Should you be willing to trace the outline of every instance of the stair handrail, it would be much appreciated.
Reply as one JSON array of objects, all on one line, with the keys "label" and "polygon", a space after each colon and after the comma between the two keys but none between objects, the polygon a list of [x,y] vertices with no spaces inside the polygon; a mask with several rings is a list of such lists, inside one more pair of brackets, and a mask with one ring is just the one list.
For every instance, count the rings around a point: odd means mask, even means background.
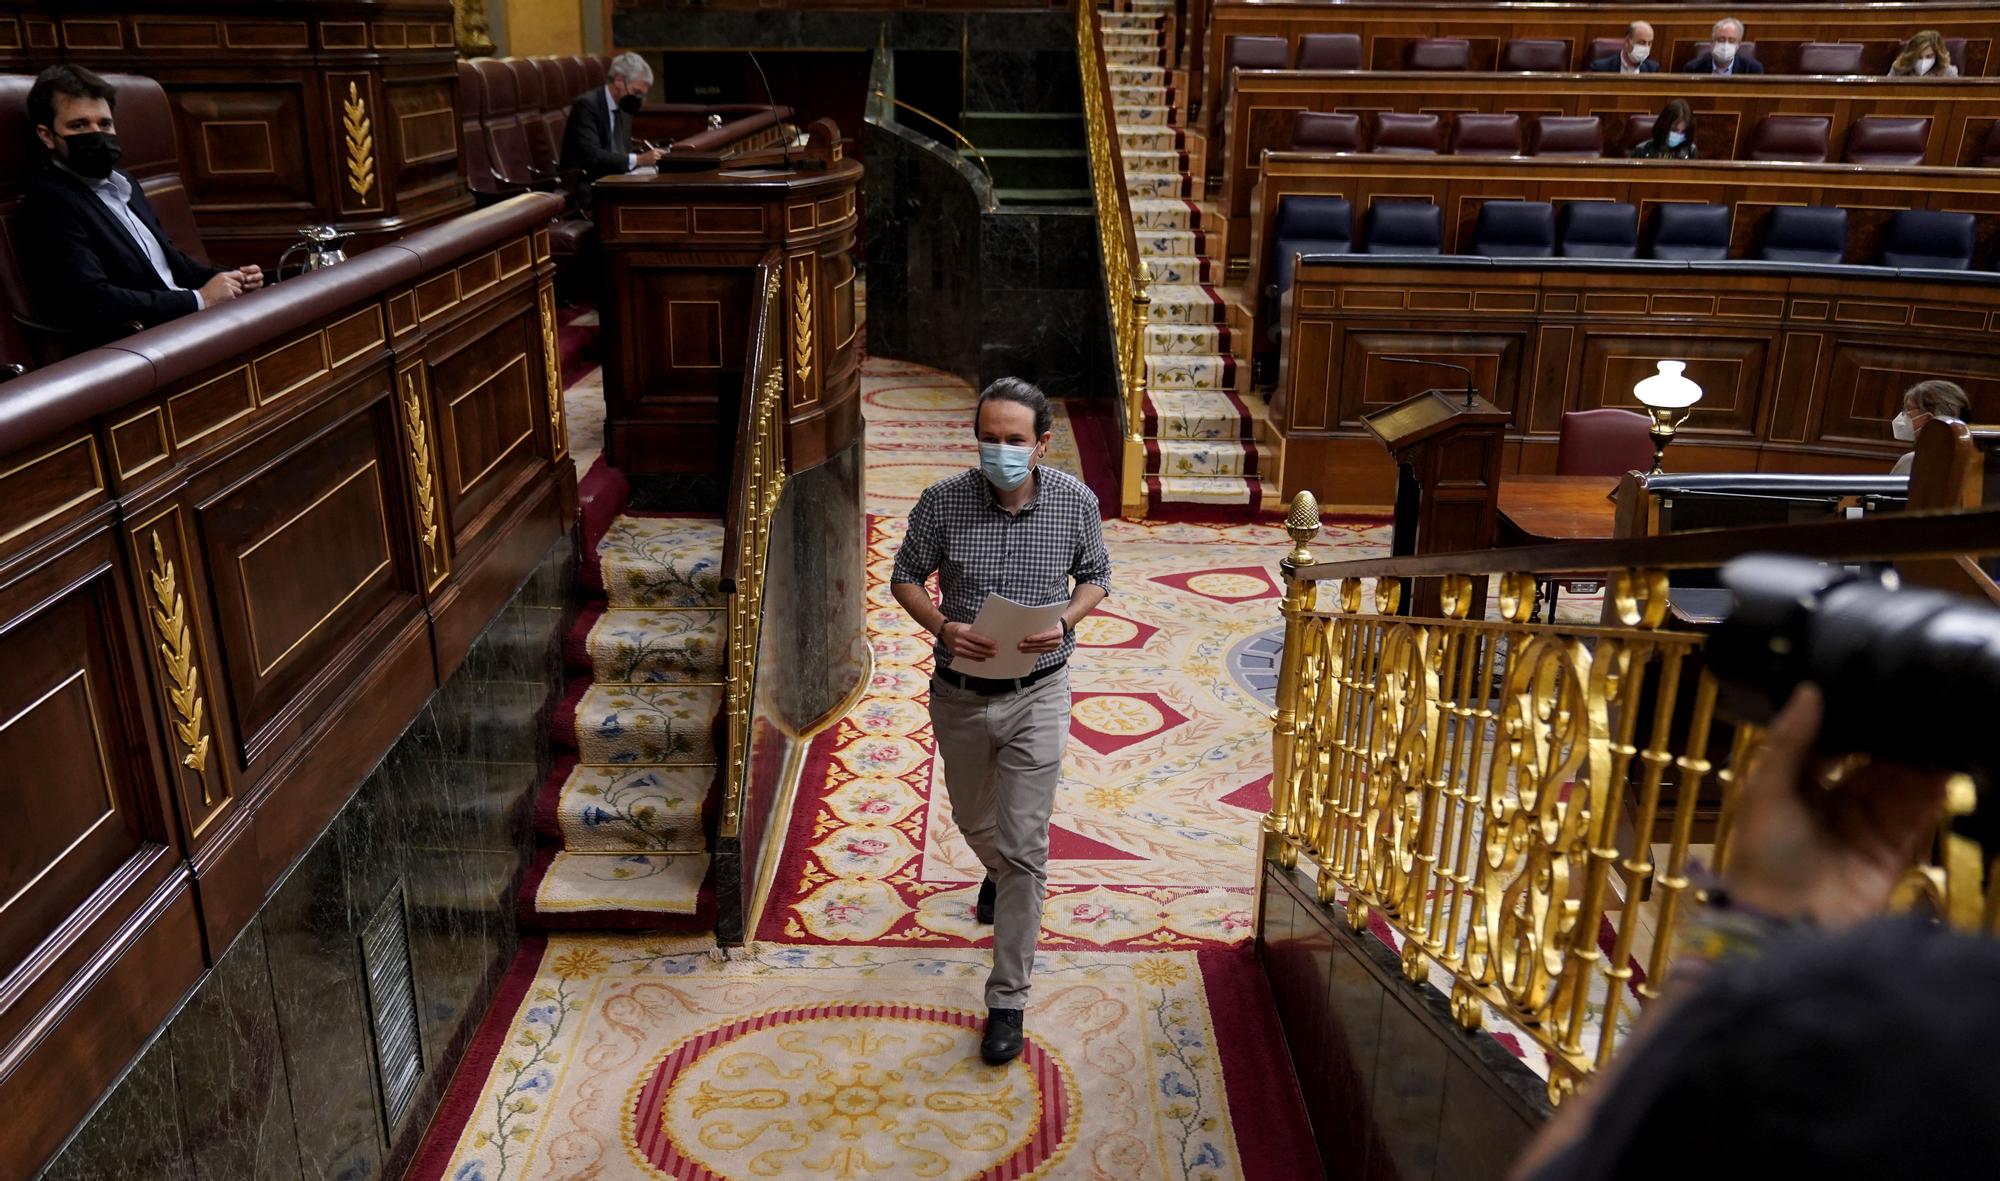
[{"label": "stair handrail", "polygon": [[990,190],[995,187],[994,177],[988,161],[977,145],[960,131],[938,117],[888,93],[877,86],[871,92],[873,96],[883,99],[898,108],[921,117],[945,131],[965,149],[972,154],[986,178]]},{"label": "stair handrail", "polygon": [[1079,69],[1084,103],[1093,192],[1113,335],[1113,358],[1122,417],[1121,510],[1127,515],[1143,515],[1145,339],[1150,313],[1147,279],[1139,255],[1121,147],[1112,121],[1114,112],[1107,64],[1103,56],[1099,16],[1093,0],[1075,0]]},{"label": "stair handrail", "polygon": [[772,522],[786,482],[784,395],[785,380],[783,314],[785,303],[783,255],[773,248],[759,261],[757,287],[759,293],[738,413],[736,458],[732,473],[725,533],[722,577],[728,591],[724,704],[727,748],[723,753],[724,789],[718,836],[721,842],[740,838],[742,810],[747,788],[766,564]]}]

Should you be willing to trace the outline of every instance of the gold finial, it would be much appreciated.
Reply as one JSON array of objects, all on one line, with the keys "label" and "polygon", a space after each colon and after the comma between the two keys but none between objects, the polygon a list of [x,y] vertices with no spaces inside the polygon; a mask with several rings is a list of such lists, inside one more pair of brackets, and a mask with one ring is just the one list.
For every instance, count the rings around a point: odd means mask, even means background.
[{"label": "gold finial", "polygon": [[1312,565],[1316,559],[1307,546],[1318,534],[1321,527],[1319,505],[1314,494],[1307,490],[1301,490],[1294,497],[1288,510],[1285,526],[1287,532],[1296,545],[1284,560],[1286,565],[1294,569]]}]

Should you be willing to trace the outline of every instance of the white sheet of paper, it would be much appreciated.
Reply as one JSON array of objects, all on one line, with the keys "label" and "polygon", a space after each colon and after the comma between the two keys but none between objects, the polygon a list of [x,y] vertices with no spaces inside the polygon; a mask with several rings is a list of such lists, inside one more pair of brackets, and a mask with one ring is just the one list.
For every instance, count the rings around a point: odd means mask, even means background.
[{"label": "white sheet of paper", "polygon": [[949,668],[961,674],[991,679],[1016,679],[1028,675],[1041,654],[1019,651],[1020,641],[1028,636],[1058,627],[1068,601],[1035,607],[1027,606],[989,592],[971,626],[973,631],[994,641],[997,648],[997,656],[986,660],[954,658]]}]

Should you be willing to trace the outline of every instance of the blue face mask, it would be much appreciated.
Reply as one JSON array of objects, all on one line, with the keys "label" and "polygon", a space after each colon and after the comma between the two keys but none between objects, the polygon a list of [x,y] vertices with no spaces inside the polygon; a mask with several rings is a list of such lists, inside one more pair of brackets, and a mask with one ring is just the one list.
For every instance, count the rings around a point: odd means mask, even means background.
[{"label": "blue face mask", "polygon": [[1034,447],[980,442],[980,469],[991,483],[1002,491],[1010,491],[1020,486],[1029,477]]},{"label": "blue face mask", "polygon": [[1683,133],[1678,131],[1669,131],[1666,138],[1666,144],[1669,149],[1677,148],[1685,142],[1687,136]]}]

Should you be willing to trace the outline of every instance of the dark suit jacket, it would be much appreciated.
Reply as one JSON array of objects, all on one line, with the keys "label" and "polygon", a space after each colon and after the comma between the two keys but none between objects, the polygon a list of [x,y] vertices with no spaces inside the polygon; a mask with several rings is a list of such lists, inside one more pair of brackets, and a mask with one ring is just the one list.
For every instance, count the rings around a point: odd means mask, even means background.
[{"label": "dark suit jacket", "polygon": [[29,181],[22,209],[20,246],[29,264],[26,277],[40,313],[60,327],[77,329],[95,341],[122,335],[121,324],[134,321],[149,327],[197,310],[198,301],[193,292],[221,269],[201,264],[178,249],[164,231],[137,181],[131,180],[130,209],[159,243],[176,282],[189,290],[169,290],[127,231],[81,179],[51,164]]},{"label": "dark suit jacket", "polygon": [[[1730,76],[1743,75],[1759,75],[1765,72],[1760,63],[1753,59],[1745,57],[1739,52],[1733,64]],[[1714,74],[1714,64],[1709,53],[1703,53],[1683,67],[1680,72],[1692,74]]]},{"label": "dark suit jacket", "polygon": [[631,143],[629,118],[621,121],[623,127],[614,127],[605,102],[606,91],[600,87],[577,98],[572,106],[566,126],[561,156],[561,167],[565,170],[580,170],[588,182],[602,176],[623,174],[628,171]]},{"label": "dark suit jacket", "polygon": [[[1617,73],[1621,72],[1621,53],[1614,53],[1591,61],[1587,68],[1588,72],[1598,72]],[[1639,73],[1647,73],[1658,72],[1660,68],[1658,62],[1650,58],[1639,65]]]}]

